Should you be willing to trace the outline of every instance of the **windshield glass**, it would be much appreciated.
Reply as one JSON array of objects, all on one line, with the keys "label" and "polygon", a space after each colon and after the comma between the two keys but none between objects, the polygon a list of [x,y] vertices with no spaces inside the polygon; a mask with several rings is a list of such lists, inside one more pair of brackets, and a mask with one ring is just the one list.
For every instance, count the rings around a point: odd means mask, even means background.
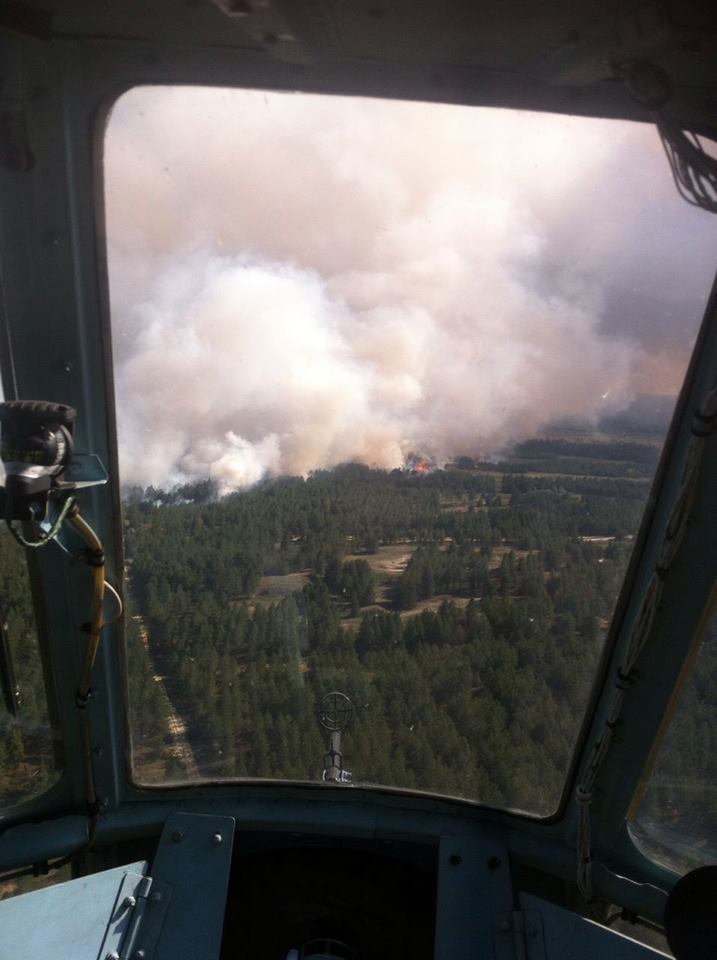
[{"label": "windshield glass", "polygon": [[622,123],[447,106],[233,90],[138,88],[121,97],[110,118],[105,147],[106,200],[120,464],[131,613],[127,638],[135,779],[144,783],[239,777],[373,784],[430,791],[544,815],[556,810],[616,599],[709,287],[717,223],[678,200],[655,129]]},{"label": "windshield glass", "polygon": [[[0,521],[0,819],[6,810],[45,793],[58,780],[62,767],[61,741],[55,725],[51,724],[51,713],[46,684],[49,680],[47,660],[42,654],[35,615],[36,609],[31,590],[26,553],[12,538],[4,523]],[[4,485],[4,469],[0,463],[0,486]],[[0,900],[4,892],[0,884]],[[4,396],[0,388],[0,403]]]},{"label": "windshield glass", "polygon": [[692,869],[717,862],[717,613],[708,626],[682,693],[670,716],[670,722],[659,748],[635,817],[630,825],[632,836],[647,855],[676,872],[685,873]]}]

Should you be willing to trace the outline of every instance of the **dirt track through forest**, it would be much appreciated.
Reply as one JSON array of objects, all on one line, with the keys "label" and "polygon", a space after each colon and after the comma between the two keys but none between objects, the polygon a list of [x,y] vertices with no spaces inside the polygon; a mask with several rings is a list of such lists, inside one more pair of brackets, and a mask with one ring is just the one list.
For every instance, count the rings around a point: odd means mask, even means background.
[{"label": "dirt track through forest", "polygon": [[[186,736],[187,724],[177,712],[172,702],[163,679],[160,675],[153,675],[153,678],[166,702],[168,710],[166,719],[169,733],[172,738],[171,753],[182,765],[189,779],[200,779],[201,775],[191,746]],[[150,647],[148,632],[141,616],[136,615],[133,618],[138,624],[141,641],[153,666],[154,664]]]}]

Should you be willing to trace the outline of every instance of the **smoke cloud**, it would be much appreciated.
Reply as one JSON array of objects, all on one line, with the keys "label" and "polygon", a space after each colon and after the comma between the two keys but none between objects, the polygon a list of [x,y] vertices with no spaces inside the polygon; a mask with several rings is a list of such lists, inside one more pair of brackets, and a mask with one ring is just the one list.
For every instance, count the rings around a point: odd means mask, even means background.
[{"label": "smoke cloud", "polygon": [[113,111],[106,142],[107,219],[122,482],[160,485],[210,476],[224,493],[253,484],[266,474],[300,473],[350,460],[385,467],[401,466],[410,450],[443,460],[455,454],[490,454],[564,416],[592,419],[623,409],[643,385],[645,369],[659,356],[668,392],[679,379],[706,287],[707,265],[698,256],[706,214],[679,207],[678,223],[692,229],[682,271],[683,293],[669,289],[669,303],[690,302],[679,322],[650,328],[633,301],[621,314],[621,290],[648,285],[648,307],[661,296],[660,257],[680,253],[659,234],[638,245],[639,222],[659,207],[669,216],[677,207],[656,136],[651,129],[575,119],[457,108],[249,92],[144,88],[124,95]]}]

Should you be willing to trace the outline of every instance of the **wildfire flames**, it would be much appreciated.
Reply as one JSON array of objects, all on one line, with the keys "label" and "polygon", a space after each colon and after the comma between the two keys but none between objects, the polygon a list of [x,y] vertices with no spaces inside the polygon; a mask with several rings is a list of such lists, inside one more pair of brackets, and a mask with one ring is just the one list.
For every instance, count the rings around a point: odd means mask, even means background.
[{"label": "wildfire flames", "polygon": [[437,468],[436,462],[432,459],[416,453],[409,453],[406,458],[404,468],[406,471],[420,476],[428,474]]}]

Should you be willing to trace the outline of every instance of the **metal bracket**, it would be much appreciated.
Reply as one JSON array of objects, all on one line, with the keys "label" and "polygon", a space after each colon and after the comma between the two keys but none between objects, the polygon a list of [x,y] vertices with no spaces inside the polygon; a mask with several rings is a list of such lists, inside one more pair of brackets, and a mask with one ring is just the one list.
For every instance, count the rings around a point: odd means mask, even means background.
[{"label": "metal bracket", "polygon": [[221,950],[224,917],[232,856],[235,820],[227,816],[174,813],[167,818],[151,869],[153,876],[171,884],[172,900],[159,938],[148,944],[145,940],[145,923],[142,928],[132,960],[176,960],[182,956],[196,960],[218,960]]},{"label": "metal bracket", "polygon": [[167,818],[152,867],[153,878],[129,872],[121,883],[97,960],[165,960],[169,958],[190,957],[194,960],[216,960],[220,953],[226,895],[232,856],[235,823],[233,818],[207,815],[174,814]]},{"label": "metal bracket", "polygon": [[494,926],[495,960],[546,960],[546,954],[541,913],[536,909],[497,914]]},{"label": "metal bracket", "polygon": [[[171,887],[148,877],[128,872],[121,883],[103,942],[98,955],[98,960],[142,960],[151,956],[160,932],[171,896]],[[135,948],[141,927],[144,952]]]}]

